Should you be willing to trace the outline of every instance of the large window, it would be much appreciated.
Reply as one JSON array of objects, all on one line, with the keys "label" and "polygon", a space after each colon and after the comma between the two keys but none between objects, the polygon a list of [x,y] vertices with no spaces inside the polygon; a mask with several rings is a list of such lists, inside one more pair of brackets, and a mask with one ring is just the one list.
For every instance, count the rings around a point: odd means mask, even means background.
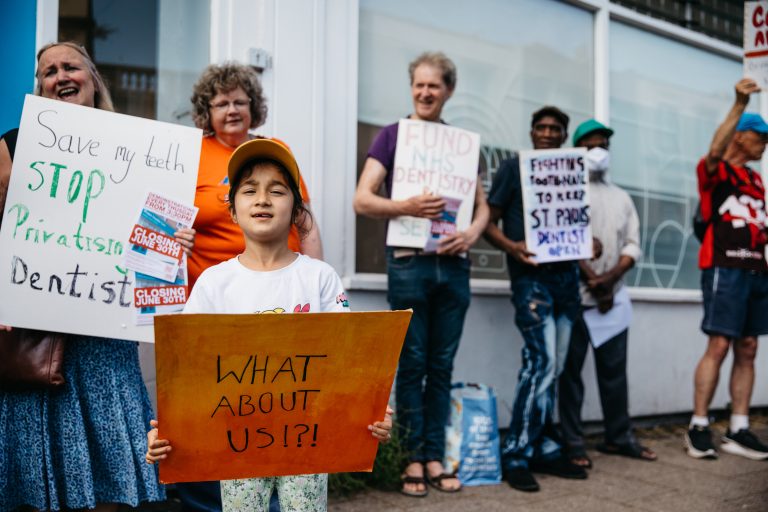
[{"label": "large window", "polygon": [[[530,114],[544,104],[555,104],[571,115],[574,125],[593,115],[593,18],[590,12],[552,0],[482,0],[447,3],[441,0],[388,0],[360,0],[358,140],[358,170],[362,169],[367,149],[379,129],[412,112],[407,69],[410,61],[424,51],[443,51],[456,63],[458,70],[457,89],[442,114],[448,123],[480,133],[483,147],[480,164],[483,171],[483,184],[487,190],[500,161],[516,150],[529,148]],[[385,272],[384,254],[386,223],[359,217],[357,223],[356,272]],[[473,277],[507,279],[506,262],[500,253],[482,242],[471,252]]]},{"label": "large window", "polygon": [[192,85],[209,60],[210,0],[134,0],[130,2],[116,2],[112,0],[59,0],[59,41],[72,40],[86,47],[108,84],[117,112],[170,122],[192,125],[190,99]]},{"label": "large window", "polygon": [[628,278],[631,286],[698,289],[699,272],[697,266],[699,244],[691,232],[691,222],[698,199],[695,170],[698,160],[706,153],[715,129],[733,103],[733,86],[741,75],[741,63],[615,21],[610,27],[610,101],[611,123],[616,132],[612,140],[612,162],[611,171],[614,181],[632,194],[640,216],[642,241],[645,257]]},{"label": "large window", "polygon": [[738,46],[742,45],[742,32],[744,5],[744,0],[610,0],[613,2],[630,8],[647,15],[667,21],[730,43]]}]

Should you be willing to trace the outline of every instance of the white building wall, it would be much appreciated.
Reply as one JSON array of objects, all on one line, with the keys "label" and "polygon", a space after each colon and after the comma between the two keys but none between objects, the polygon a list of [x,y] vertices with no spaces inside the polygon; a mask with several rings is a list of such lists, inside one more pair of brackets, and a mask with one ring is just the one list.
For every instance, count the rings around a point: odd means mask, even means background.
[{"label": "white building wall", "polygon": [[[702,306],[698,303],[669,303],[636,301],[629,339],[628,367],[630,412],[632,416],[651,416],[692,411],[693,402],[693,377],[696,364],[706,348],[706,337],[699,329]],[[492,386],[497,391],[500,426],[508,425],[521,358],[522,339],[514,323],[514,311],[508,296],[475,295],[466,318],[465,327],[455,364],[454,381],[479,382]],[[585,400],[582,414],[584,420],[597,420],[602,418],[591,353],[584,368]],[[753,406],[768,406],[768,371],[760,371],[768,369],[768,349],[763,347],[758,352],[757,368],[753,399]],[[386,293],[354,290],[349,293],[351,307],[356,311],[386,309]],[[720,381],[712,405],[713,410],[726,408],[729,401],[728,386],[731,364],[730,355],[723,365]]]},{"label": "white building wall", "polygon": [[[273,67],[263,73],[264,88],[270,101],[269,120],[260,133],[277,136],[291,144],[308,183],[314,212],[322,233],[327,259],[345,279],[353,308],[358,311],[388,309],[382,276],[354,275],[354,214],[351,207],[356,171],[358,5],[356,0],[213,0],[212,5],[211,60],[215,62],[230,59],[248,60],[248,49],[263,48],[273,57]],[[692,409],[693,375],[698,360],[706,346],[706,337],[700,332],[701,306],[693,292],[670,293],[638,290],[634,295],[646,298],[636,300],[629,344],[630,411],[633,417],[687,412]],[[514,313],[504,283],[485,283],[473,296],[455,366],[454,381],[483,382],[497,389],[500,425],[508,425],[520,361],[521,338],[513,323]],[[584,370],[586,393],[583,416],[586,421],[602,418],[591,355]],[[768,406],[768,355],[765,347],[759,350],[753,401],[754,406]],[[725,363],[712,408],[726,408],[731,357]],[[150,390],[154,396],[154,358],[151,345],[141,346],[142,363]]]}]

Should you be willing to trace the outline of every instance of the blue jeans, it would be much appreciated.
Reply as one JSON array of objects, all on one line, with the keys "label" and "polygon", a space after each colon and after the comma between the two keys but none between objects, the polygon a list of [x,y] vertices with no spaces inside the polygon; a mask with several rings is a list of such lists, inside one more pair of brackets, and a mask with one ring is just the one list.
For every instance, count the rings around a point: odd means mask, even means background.
[{"label": "blue jeans", "polygon": [[516,309],[515,322],[523,336],[522,365],[519,374],[509,431],[502,446],[502,462],[505,470],[522,467],[526,469],[532,460],[551,460],[561,456],[561,446],[552,425],[552,419],[555,403],[557,378],[562,372],[567,356],[572,324],[579,312],[580,302],[577,269],[574,265],[573,271],[548,272],[543,268],[533,274],[517,277],[512,284],[512,301]]},{"label": "blue jeans", "polygon": [[453,363],[463,328],[464,318],[470,302],[469,276],[470,262],[466,258],[430,255],[408,256],[396,259],[388,249],[388,298],[391,308],[396,310],[412,308],[413,314],[401,353],[395,387],[398,423],[403,433],[411,461],[443,460],[445,444],[445,426],[449,415],[451,382]]}]

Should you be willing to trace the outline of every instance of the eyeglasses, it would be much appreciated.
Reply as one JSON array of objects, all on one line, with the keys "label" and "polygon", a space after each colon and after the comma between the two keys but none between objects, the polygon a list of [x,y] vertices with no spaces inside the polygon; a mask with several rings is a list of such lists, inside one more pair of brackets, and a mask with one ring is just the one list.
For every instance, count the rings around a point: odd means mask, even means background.
[{"label": "eyeglasses", "polygon": [[249,99],[246,100],[240,99],[232,101],[222,101],[215,103],[209,104],[210,108],[216,111],[227,111],[231,105],[237,110],[244,110],[248,108],[250,104],[251,100]]}]

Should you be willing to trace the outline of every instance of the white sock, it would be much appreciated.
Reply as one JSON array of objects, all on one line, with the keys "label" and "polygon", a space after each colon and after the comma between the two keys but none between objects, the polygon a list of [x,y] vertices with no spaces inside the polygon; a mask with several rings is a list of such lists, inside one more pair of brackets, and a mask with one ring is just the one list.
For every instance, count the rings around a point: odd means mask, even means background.
[{"label": "white sock", "polygon": [[701,427],[705,427],[705,428],[709,426],[709,418],[706,416],[701,416],[693,415],[690,422],[690,428],[697,426]]},{"label": "white sock", "polygon": [[735,433],[740,430],[749,428],[749,420],[748,415],[732,414],[730,418],[730,432]]}]

